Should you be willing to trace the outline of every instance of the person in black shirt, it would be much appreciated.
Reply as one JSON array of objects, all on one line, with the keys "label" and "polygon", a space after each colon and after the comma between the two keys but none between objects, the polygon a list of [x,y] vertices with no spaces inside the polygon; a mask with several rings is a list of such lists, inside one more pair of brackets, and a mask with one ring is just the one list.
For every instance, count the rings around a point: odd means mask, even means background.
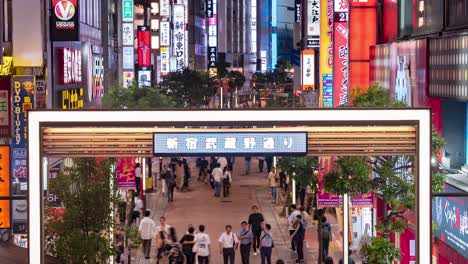
[{"label": "person in black shirt", "polygon": [[262,214],[258,212],[258,208],[255,204],[252,207],[252,212],[249,216],[248,220],[249,228],[250,228],[252,232],[254,237],[253,240],[253,246],[254,256],[258,255],[257,250],[260,246],[260,238],[262,230],[261,225],[264,220],[263,216]]},{"label": "person in black shirt", "polygon": [[182,245],[182,251],[184,254],[186,258],[186,263],[189,264],[194,264],[195,259],[195,255],[192,251],[193,246],[195,242],[194,241],[194,233],[195,229],[193,227],[189,227],[188,230],[188,234],[185,234],[182,238],[179,243]]}]

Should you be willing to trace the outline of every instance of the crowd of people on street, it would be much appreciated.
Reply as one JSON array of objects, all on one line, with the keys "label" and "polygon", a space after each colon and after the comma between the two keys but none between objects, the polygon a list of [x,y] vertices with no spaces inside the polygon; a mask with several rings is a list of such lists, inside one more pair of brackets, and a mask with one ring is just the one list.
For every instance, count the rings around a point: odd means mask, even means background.
[{"label": "crowd of people on street", "polygon": [[[213,245],[210,237],[206,232],[206,226],[202,224],[198,226],[197,232],[193,225],[188,225],[185,233],[179,241],[175,228],[166,223],[166,218],[161,215],[158,226],[151,217],[150,211],[146,210],[138,228],[138,233],[139,237],[142,241],[142,251],[145,259],[150,259],[152,241],[155,240],[156,256],[156,263],[181,264],[206,264],[210,262],[210,254],[216,250]],[[274,245],[271,225],[265,222],[263,215],[259,211],[257,206],[253,205],[247,221],[241,221],[239,232],[234,232],[232,225],[226,225],[224,230],[220,235],[218,239],[218,250],[220,255],[222,255],[224,264],[235,264],[236,252],[240,247],[240,258],[242,264],[250,264],[251,248],[253,251],[253,256],[260,256],[262,264],[272,264],[272,252]],[[284,260],[279,260],[275,263],[284,263]]]}]

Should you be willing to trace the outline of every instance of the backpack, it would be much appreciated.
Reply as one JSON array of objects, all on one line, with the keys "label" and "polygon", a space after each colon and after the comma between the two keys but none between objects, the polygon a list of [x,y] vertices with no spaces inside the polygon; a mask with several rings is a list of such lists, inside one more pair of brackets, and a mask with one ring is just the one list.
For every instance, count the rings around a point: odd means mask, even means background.
[{"label": "backpack", "polygon": [[327,225],[322,225],[321,232],[322,240],[326,240],[330,241],[330,233],[329,229]]}]

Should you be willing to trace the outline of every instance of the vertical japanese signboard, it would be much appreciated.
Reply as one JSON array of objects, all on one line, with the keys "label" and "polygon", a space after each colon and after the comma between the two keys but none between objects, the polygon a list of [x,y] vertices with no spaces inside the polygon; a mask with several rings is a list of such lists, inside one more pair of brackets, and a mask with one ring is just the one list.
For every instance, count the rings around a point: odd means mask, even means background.
[{"label": "vertical japanese signboard", "polygon": [[0,137],[10,137],[11,133],[11,128],[10,124],[11,116],[10,93],[11,81],[9,76],[3,76],[1,77],[0,78]]},{"label": "vertical japanese signboard", "polygon": [[126,82],[127,72],[133,72],[135,63],[134,58],[134,23],[133,25],[134,17],[134,5],[133,0],[122,0],[122,21],[128,23],[122,23],[122,38],[123,36],[122,59],[123,79],[123,86],[128,88],[128,82]]},{"label": "vertical japanese signboard", "polygon": [[348,0],[335,0],[334,7],[334,28],[333,53],[334,57],[333,64],[333,83],[334,91],[333,106],[336,107],[347,105],[349,96],[349,68],[348,37],[349,33],[348,18],[348,13],[349,9],[348,4]]},{"label": "vertical japanese signboard", "polygon": [[167,47],[161,47],[160,52],[160,61],[161,65],[160,72],[161,76],[167,75],[169,72],[169,51]]},{"label": "vertical japanese signboard", "polygon": [[10,200],[0,200],[0,229],[9,228],[11,227],[10,204]]},{"label": "vertical japanese signboard", "polygon": [[315,36],[317,37],[317,39],[320,34],[320,0],[308,0],[307,13],[307,35],[310,36]]},{"label": "vertical japanese signboard", "polygon": [[122,35],[123,43],[121,43],[125,46],[129,46],[134,45],[134,32],[133,23],[122,23]]},{"label": "vertical japanese signboard", "polygon": [[315,88],[315,51],[313,50],[303,50],[302,53],[302,85],[301,90],[314,90]]},{"label": "vertical japanese signboard", "polygon": [[186,65],[185,64],[185,8],[183,4],[177,4],[173,6],[173,22],[174,26],[173,33],[174,55],[175,55],[176,63],[175,67],[176,71],[180,71],[184,69]]},{"label": "vertical japanese signboard", "polygon": [[166,47],[170,45],[170,22],[165,20],[160,22],[160,44],[162,47]]},{"label": "vertical japanese signboard", "polygon": [[12,191],[12,195],[21,195],[27,193],[27,179],[28,175],[27,168],[27,138],[28,132],[27,127],[28,115],[27,111],[33,108],[34,102],[34,97],[33,93],[34,89],[34,76],[13,76],[12,81],[12,98],[13,120],[13,137],[11,146],[12,150],[11,162],[12,182],[13,186]]},{"label": "vertical japanese signboard", "polygon": [[122,0],[122,20],[126,22],[133,22],[134,16],[134,12],[133,8],[134,4],[133,5],[133,0]]},{"label": "vertical japanese signboard", "polygon": [[170,5],[169,0],[160,0],[160,16],[163,17],[170,17]]},{"label": "vertical japanese signboard", "polygon": [[333,23],[333,0],[321,0],[320,11],[320,81],[320,87],[321,91],[320,95],[321,107],[325,108],[329,108],[333,107],[333,41],[332,37]]},{"label": "vertical japanese signboard", "polygon": [[141,67],[150,67],[151,65],[151,35],[150,28],[146,26],[140,26],[139,25],[137,34],[138,40],[138,66]]},{"label": "vertical japanese signboard", "polygon": [[0,197],[9,197],[10,195],[10,146],[0,146],[0,169],[1,167],[0,174]]}]

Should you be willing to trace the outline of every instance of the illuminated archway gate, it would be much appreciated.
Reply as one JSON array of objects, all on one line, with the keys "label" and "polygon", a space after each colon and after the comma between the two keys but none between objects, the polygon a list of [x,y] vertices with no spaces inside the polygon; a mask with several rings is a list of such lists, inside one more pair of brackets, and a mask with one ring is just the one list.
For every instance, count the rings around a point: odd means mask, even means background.
[{"label": "illuminated archway gate", "polygon": [[[262,127],[253,128],[223,129],[232,132],[237,131],[244,132],[307,131],[308,155],[319,156],[339,156],[416,155],[415,165],[417,225],[416,230],[417,263],[431,263],[431,175],[430,171],[431,115],[429,109],[339,109],[333,110],[322,109],[318,110],[276,110],[208,111],[188,110],[171,111],[29,111],[28,129],[29,139],[28,151],[29,167],[29,214],[28,218],[29,234],[29,263],[43,263],[43,188],[42,157],[116,157],[123,156],[148,157],[152,156],[152,136],[153,132],[221,131],[215,127]],[[196,129],[185,129],[188,125]],[[198,127],[209,127],[202,130]]]}]

